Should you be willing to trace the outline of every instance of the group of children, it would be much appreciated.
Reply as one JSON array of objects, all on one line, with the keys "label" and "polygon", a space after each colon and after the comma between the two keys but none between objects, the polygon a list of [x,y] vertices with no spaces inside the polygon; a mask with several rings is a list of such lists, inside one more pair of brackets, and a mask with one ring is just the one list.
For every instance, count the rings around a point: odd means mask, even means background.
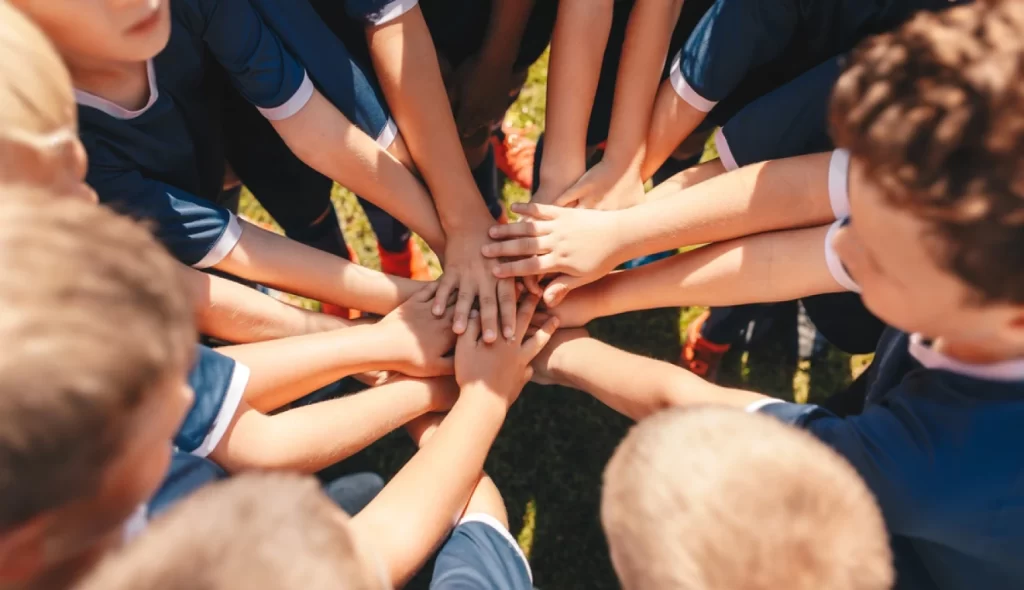
[{"label": "group of children", "polygon": [[[619,582],[630,589],[1010,589],[1024,586],[1024,167],[1024,2],[726,0],[0,0],[0,338],[7,343],[0,373],[0,589],[387,588],[402,586],[433,557],[432,588],[533,588],[529,563],[511,535],[501,494],[482,468],[508,411],[528,381],[574,387],[637,421],[606,468],[600,515]],[[852,389],[815,406],[714,385],[714,367],[750,314],[741,306],[800,300],[826,339],[849,352],[875,350],[873,364]],[[530,183],[502,160],[518,137],[500,123],[531,65],[550,43],[547,121],[535,155],[532,202],[511,207],[520,219],[509,224],[498,198],[496,166]],[[713,306],[688,334],[681,367],[627,353],[590,337],[584,326],[596,317],[681,304]],[[419,449],[390,482],[366,472],[327,478],[323,472],[403,425]],[[376,234],[384,273],[357,266],[329,197],[335,182],[359,195]],[[285,229],[284,237],[244,221],[233,210],[243,183]],[[267,296],[257,285],[320,300],[326,313],[312,313]],[[439,256],[444,274],[432,282],[411,229]],[[701,246],[628,271],[619,266],[686,246]],[[349,376],[369,386],[352,395],[327,395]],[[720,158],[700,163],[712,134]]]}]

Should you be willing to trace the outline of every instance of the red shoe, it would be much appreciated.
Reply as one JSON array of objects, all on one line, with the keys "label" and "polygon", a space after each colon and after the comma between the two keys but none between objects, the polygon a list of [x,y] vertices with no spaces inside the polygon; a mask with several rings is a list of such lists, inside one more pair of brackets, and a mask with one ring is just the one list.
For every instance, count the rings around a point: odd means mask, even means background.
[{"label": "red shoe", "polygon": [[714,343],[702,337],[701,332],[703,325],[710,315],[710,311],[706,311],[690,323],[687,329],[687,335],[680,358],[680,365],[697,375],[711,382],[716,382],[721,361],[732,345]]},{"label": "red shoe", "polygon": [[[322,313],[345,319],[356,319],[361,316],[361,312],[348,308],[325,302],[321,302],[321,311]],[[358,256],[351,246],[346,244],[349,256],[349,261],[359,265]]]},{"label": "red shoe", "polygon": [[388,252],[378,245],[378,251],[380,256],[382,273],[416,280],[427,281],[433,280],[433,276],[420,247],[414,240],[410,239],[404,251],[399,253]]},{"label": "red shoe", "polygon": [[494,151],[495,165],[506,177],[527,190],[532,190],[533,182],[534,159],[537,145],[535,141],[528,139],[519,131],[503,124],[504,140],[494,134],[490,138]]}]

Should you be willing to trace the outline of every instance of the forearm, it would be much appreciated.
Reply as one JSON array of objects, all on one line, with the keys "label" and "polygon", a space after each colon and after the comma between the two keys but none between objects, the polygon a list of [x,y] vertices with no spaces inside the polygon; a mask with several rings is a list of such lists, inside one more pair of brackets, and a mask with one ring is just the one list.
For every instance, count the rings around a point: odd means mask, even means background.
[{"label": "forearm", "polygon": [[646,203],[617,213],[617,224],[622,241],[618,263],[640,256],[679,247],[722,241],[769,231],[815,226],[835,221],[835,216],[829,198],[829,153],[759,163],[717,176],[680,191],[672,180],[652,190]]},{"label": "forearm", "polygon": [[416,7],[400,17],[381,26],[368,29],[367,36],[371,55],[379,81],[417,167],[430,190],[443,228],[447,232],[466,226],[478,225],[482,227],[491,224],[491,218],[475,184],[464,154],[441,75],[434,46],[420,9]]},{"label": "forearm", "polygon": [[271,340],[344,328],[351,324],[347,320],[324,314],[316,313],[287,304],[234,281],[182,266],[182,274],[191,294],[195,306],[198,331],[202,334],[238,344]]},{"label": "forearm", "polygon": [[383,559],[396,587],[400,586],[418,570],[448,532],[463,509],[480,477],[485,458],[503,422],[507,409],[502,401],[488,392],[465,392],[428,442],[402,469],[369,506],[353,518],[352,523],[358,537],[370,543],[376,554]]},{"label": "forearm", "polygon": [[242,232],[240,240],[230,253],[216,266],[218,270],[291,293],[335,304],[381,315],[387,314],[413,294],[423,285],[419,282],[383,274],[262,229],[242,221]]},{"label": "forearm", "polygon": [[250,369],[249,384],[245,392],[245,400],[259,411],[268,412],[279,408],[313,391],[347,376],[372,370],[392,370],[398,365],[394,358],[392,336],[378,325],[363,325],[334,331],[263,342],[218,348],[218,352],[234,359]]},{"label": "forearm", "polygon": [[639,175],[646,153],[647,131],[650,127],[653,108],[671,38],[682,7],[682,0],[641,0],[635,4],[629,20],[618,73],[607,147],[603,159],[622,171],[633,170]]},{"label": "forearm", "polygon": [[540,172],[542,185],[548,181],[562,184],[575,182],[586,171],[587,131],[600,76],[604,53],[607,45],[613,18],[613,0],[563,0],[559,6],[551,47],[547,95],[545,154]]},{"label": "forearm", "polygon": [[235,472],[248,469],[272,469],[313,473],[350,457],[404,424],[435,409],[440,398],[451,394],[450,390],[456,387],[453,380],[449,378],[424,380],[408,379],[398,380],[355,394],[289,410],[272,416],[244,407],[230,427],[221,443],[210,457],[228,471]]},{"label": "forearm", "polygon": [[443,251],[444,235],[430,196],[411,171],[350,121],[317,91],[304,108],[290,118],[273,122],[274,127],[296,155],[313,168],[388,212],[420,236],[435,250]]},{"label": "forearm", "polygon": [[664,81],[657,93],[651,118],[646,144],[646,152],[644,162],[641,168],[641,177],[645,180],[650,178],[668,159],[677,148],[704,120],[706,113],[698,110],[679,97],[669,81]]},{"label": "forearm", "polygon": [[658,411],[669,407],[714,404],[728,405],[742,408],[764,397],[759,394],[722,387],[706,381],[686,370],[671,364],[626,352],[592,338],[580,338],[562,343],[551,353],[549,370],[559,384],[586,392],[614,410],[635,420],[640,420]]},{"label": "forearm", "polygon": [[479,52],[478,58],[493,66],[511,72],[519,52],[523,35],[536,0],[493,0],[491,13],[484,42]]},{"label": "forearm", "polygon": [[573,292],[562,306],[574,299],[573,305],[582,305],[592,310],[595,317],[615,315],[637,310],[696,305],[707,306],[726,306],[752,303],[786,301],[816,294],[842,291],[843,287],[832,277],[825,255],[825,240],[829,226],[761,234],[699,248],[634,270],[615,273]]}]

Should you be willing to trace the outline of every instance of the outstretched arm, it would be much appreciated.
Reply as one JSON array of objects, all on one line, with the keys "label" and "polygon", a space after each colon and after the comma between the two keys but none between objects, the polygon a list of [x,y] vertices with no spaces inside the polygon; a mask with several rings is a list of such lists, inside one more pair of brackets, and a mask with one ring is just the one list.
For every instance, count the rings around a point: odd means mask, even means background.
[{"label": "outstretched arm", "polygon": [[491,241],[486,232],[493,220],[477,188],[463,151],[442,79],[434,46],[421,11],[417,6],[394,19],[368,29],[367,36],[376,72],[395,117],[403,131],[413,160],[431,192],[447,241],[444,251],[444,272],[437,295],[436,313],[441,313],[450,293],[457,290],[459,299],[456,309],[454,331],[461,334],[465,329],[473,302],[479,299],[485,341],[492,342],[499,336],[499,326],[507,339],[514,330],[515,314],[514,283],[510,280],[498,280],[491,271],[491,262],[480,255],[480,248]]},{"label": "outstretched arm", "polygon": [[562,0],[559,5],[551,46],[547,92],[545,151],[541,166],[539,190],[533,198],[534,203],[552,204],[586,172],[587,148],[587,130],[599,82],[602,63],[612,24],[614,0]]},{"label": "outstretched arm", "polygon": [[844,291],[844,286],[835,278],[826,250],[830,226],[761,234],[702,247],[634,270],[613,273],[602,279],[573,291],[565,300],[551,311],[567,327],[581,326],[595,318],[639,310],[695,305],[724,306],[763,302],[789,301],[810,295]]},{"label": "outstretched arm", "polygon": [[181,265],[181,271],[184,281],[192,295],[196,313],[198,331],[202,334],[239,344],[271,340],[344,328],[353,324],[347,320],[325,314],[313,312],[285,303],[239,283]]},{"label": "outstretched arm", "polygon": [[239,219],[240,236],[231,251],[213,267],[218,270],[292,293],[318,300],[382,315],[390,312],[423,286],[422,282],[386,275],[262,229]]},{"label": "outstretched arm", "polygon": [[613,409],[635,420],[640,420],[664,408],[715,404],[744,408],[767,397],[761,394],[715,385],[678,366],[626,352],[589,337],[584,330],[563,330],[556,334],[549,346],[534,362],[535,371],[546,381],[577,389],[588,393]]}]

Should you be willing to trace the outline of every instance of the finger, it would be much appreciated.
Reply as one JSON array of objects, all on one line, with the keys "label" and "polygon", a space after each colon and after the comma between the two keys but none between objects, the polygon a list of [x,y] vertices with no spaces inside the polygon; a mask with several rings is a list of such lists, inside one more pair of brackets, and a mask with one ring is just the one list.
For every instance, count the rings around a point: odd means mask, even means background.
[{"label": "finger", "polygon": [[477,310],[472,310],[468,320],[468,324],[466,327],[459,340],[476,344],[479,337],[481,328],[479,320],[479,314]]},{"label": "finger", "polygon": [[543,274],[549,272],[557,272],[561,269],[557,264],[552,254],[543,254],[545,255],[536,256],[503,262],[494,267],[494,275],[500,278],[515,277],[522,277]]},{"label": "finger", "polygon": [[541,238],[530,237],[526,238],[511,239],[506,241],[488,243],[482,249],[483,255],[490,258],[528,256],[546,254],[551,251],[550,244],[550,240],[545,237]]},{"label": "finger", "polygon": [[469,289],[467,284],[465,289],[459,288],[457,299],[455,306],[453,330],[456,334],[461,334],[466,331],[471,309],[476,298],[474,292]]},{"label": "finger", "polygon": [[432,311],[435,316],[439,316],[443,315],[444,311],[448,304],[449,299],[455,291],[455,285],[458,278],[448,273],[444,273],[439,280],[439,285],[435,295],[434,303]]},{"label": "finger", "polygon": [[[489,229],[489,236],[493,239],[500,240],[523,237],[535,237],[548,234],[550,231],[544,224],[531,221],[520,221],[513,223],[501,224],[493,226]],[[514,212],[519,204],[512,204],[512,209]]]},{"label": "finger", "polygon": [[521,341],[530,325],[533,316],[539,303],[540,299],[533,295],[528,295],[521,303],[519,309],[517,319],[516,332],[515,336],[517,341]]},{"label": "finger", "polygon": [[540,275],[531,275],[529,276],[522,277],[523,285],[527,291],[539,297],[543,295],[543,289],[540,284]]},{"label": "finger", "polygon": [[525,284],[517,281],[515,283],[515,298],[517,302],[521,298],[522,294],[526,288]]},{"label": "finger", "polygon": [[535,332],[533,336],[523,344],[521,351],[525,358],[526,362],[532,361],[547,345],[550,341],[558,327],[559,323],[558,318],[552,317],[539,329]]},{"label": "finger", "polygon": [[515,203],[511,205],[511,210],[516,214],[540,220],[550,220],[555,218],[559,212],[559,207],[551,205],[536,203]]},{"label": "finger", "polygon": [[479,291],[478,295],[482,332],[482,340],[487,343],[492,343],[497,340],[499,325],[499,313],[497,295],[497,283],[492,283],[489,285],[482,285]]},{"label": "finger", "polygon": [[425,303],[434,298],[439,288],[439,281],[432,281],[424,286],[414,297],[416,301]]},{"label": "finger", "polygon": [[544,324],[547,320],[554,316],[548,313],[541,311],[535,312],[531,321],[531,326],[538,328]]},{"label": "finger", "polygon": [[577,188],[573,187],[564,192],[564,193],[555,199],[554,206],[561,207],[569,207],[575,205],[579,200],[585,196],[584,192]]},{"label": "finger", "polygon": [[502,327],[502,333],[506,340],[513,340],[515,336],[516,324],[516,311],[519,287],[517,287],[517,282],[511,279],[503,279],[498,281],[497,290],[499,311]]},{"label": "finger", "polygon": [[589,282],[581,277],[575,277],[567,275],[561,275],[548,284],[544,291],[543,300],[548,307],[555,307],[560,304],[571,291]]}]

